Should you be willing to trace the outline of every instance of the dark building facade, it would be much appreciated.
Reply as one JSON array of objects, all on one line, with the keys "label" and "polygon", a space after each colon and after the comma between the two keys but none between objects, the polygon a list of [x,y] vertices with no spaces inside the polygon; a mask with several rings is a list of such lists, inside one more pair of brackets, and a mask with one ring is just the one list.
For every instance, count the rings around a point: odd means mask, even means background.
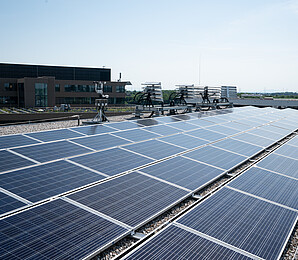
[{"label": "dark building facade", "polygon": [[111,70],[107,68],[94,68],[76,67],[54,66],[35,65],[15,64],[0,63],[0,106],[33,107],[47,107],[60,106],[60,104],[69,104],[73,106],[94,106],[95,100],[98,96],[94,89],[93,81],[99,81],[104,82],[104,94],[109,94],[109,104],[123,104],[125,100],[125,87],[130,82],[123,82],[119,81],[115,82],[111,82]]}]

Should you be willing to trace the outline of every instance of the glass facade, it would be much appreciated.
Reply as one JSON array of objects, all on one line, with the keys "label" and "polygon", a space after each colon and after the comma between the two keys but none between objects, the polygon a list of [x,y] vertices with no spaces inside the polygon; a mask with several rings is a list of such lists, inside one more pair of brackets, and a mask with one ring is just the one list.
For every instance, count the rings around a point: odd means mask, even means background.
[{"label": "glass facade", "polygon": [[124,93],[125,91],[125,86],[116,86],[116,92],[119,93]]},{"label": "glass facade", "polygon": [[104,85],[104,93],[109,93],[114,92],[112,90],[112,86],[106,85]]},{"label": "glass facade", "polygon": [[95,92],[95,88],[94,85],[64,85],[64,91],[67,92]]},{"label": "glass facade", "polygon": [[16,85],[17,87],[17,84],[15,83],[4,83],[4,90],[7,91],[16,91],[17,89]]},{"label": "glass facade", "polygon": [[45,83],[35,83],[35,106],[38,107],[46,107],[48,106],[47,89],[47,84]]}]

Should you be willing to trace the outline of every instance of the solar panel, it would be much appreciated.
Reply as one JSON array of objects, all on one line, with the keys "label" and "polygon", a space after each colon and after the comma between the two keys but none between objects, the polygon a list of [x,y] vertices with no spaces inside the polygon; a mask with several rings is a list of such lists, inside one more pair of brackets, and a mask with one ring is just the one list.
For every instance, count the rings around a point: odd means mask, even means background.
[{"label": "solar panel", "polygon": [[184,154],[184,156],[190,158],[209,164],[213,166],[216,166],[226,170],[230,169],[246,160],[248,158],[244,156],[243,156],[230,152],[219,149],[215,147],[210,146],[206,146],[204,147]]},{"label": "solar panel", "polygon": [[146,131],[142,129],[133,129],[131,130],[121,131],[114,133],[114,135],[128,139],[134,142],[142,141],[154,138],[160,137],[160,135],[147,131]]},{"label": "solar panel", "polygon": [[91,151],[90,149],[87,149],[75,144],[71,143],[67,141],[58,141],[56,142],[43,144],[13,149],[13,151],[14,151],[21,154],[33,159],[39,162],[45,162],[54,160],[68,157],[80,154],[87,153]]},{"label": "solar panel", "polygon": [[60,199],[39,206],[12,216],[0,220],[0,259],[43,259],[81,259],[88,256],[92,252],[106,245],[127,232],[127,230],[109,221]]},{"label": "solar panel", "polygon": [[258,129],[253,129],[249,131],[249,133],[257,135],[263,137],[274,140],[276,140],[276,141],[281,139],[285,136],[283,135],[269,131],[264,130],[261,128],[256,128]]},{"label": "solar panel", "polygon": [[179,122],[168,124],[168,125],[179,129],[183,131],[193,130],[199,128],[198,126],[191,124],[190,124],[187,122],[181,121],[183,122]]},{"label": "solar panel", "polygon": [[284,136],[289,134],[290,132],[291,134],[291,130],[285,129],[278,127],[270,125],[264,125],[266,126],[262,126],[261,129],[264,130],[270,131],[276,133],[277,133]]},{"label": "solar panel", "polygon": [[232,152],[238,153],[242,155],[250,157],[251,156],[263,150],[263,147],[258,146],[254,145],[231,138],[230,138],[214,143],[213,146],[225,149]]},{"label": "solar panel", "polygon": [[154,119],[159,122],[166,123],[170,123],[180,121],[179,119],[174,117],[168,116],[163,116],[159,117],[155,117]]},{"label": "solar panel", "polygon": [[31,133],[25,134],[27,135],[37,139],[45,142],[58,140],[65,139],[73,138],[82,136],[82,134],[66,129],[61,129],[57,130],[54,130],[46,131]]},{"label": "solar panel", "polygon": [[242,123],[233,122],[229,122],[225,124],[220,125],[222,126],[226,126],[230,127],[234,129],[236,129],[240,131],[245,131],[249,129],[250,127],[246,125],[240,124]]},{"label": "solar panel", "polygon": [[90,154],[77,157],[71,159],[71,161],[78,163],[90,168],[111,176],[126,171],[130,170],[148,163],[152,162],[153,160],[147,158],[130,152],[119,148],[115,148],[107,150]]},{"label": "solar panel", "polygon": [[29,201],[34,202],[40,201],[51,197],[94,182],[103,179],[105,177],[65,161],[59,161],[51,163],[7,173],[0,175],[0,187],[5,189]]},{"label": "solar panel", "polygon": [[91,148],[95,150],[100,150],[113,147],[118,146],[125,144],[130,143],[130,141],[124,139],[108,134],[101,134],[103,135],[92,136],[74,139],[72,141],[81,145],[83,145],[89,148]]},{"label": "solar panel", "polygon": [[24,203],[4,193],[0,191],[0,215],[4,214],[9,212],[27,205],[27,204]]},{"label": "solar panel", "polygon": [[156,140],[150,140],[141,143],[137,143],[125,146],[125,149],[147,156],[148,156],[154,159],[161,159],[181,152],[185,151],[185,149],[169,144]]},{"label": "solar panel", "polygon": [[215,124],[215,123],[207,121],[205,121],[201,119],[196,119],[194,120],[189,120],[188,123],[196,125],[200,127],[207,127]]},{"label": "solar panel", "polygon": [[295,131],[297,129],[297,125],[292,125],[281,122],[283,121],[280,121],[276,122],[270,124],[273,126],[275,126],[286,129],[293,131]]},{"label": "solar panel", "polygon": [[175,115],[171,117],[181,120],[190,120],[195,118],[190,114],[190,115],[181,114],[179,115]]},{"label": "solar panel", "polygon": [[112,132],[117,130],[108,127],[104,125],[95,125],[93,126],[84,126],[72,128],[69,129],[72,129],[78,132],[88,135],[93,135],[107,133]]},{"label": "solar panel", "polygon": [[283,174],[291,177],[298,178],[298,170],[297,172],[298,166],[298,160],[293,159],[285,157],[280,155],[275,154],[271,154],[265,158],[257,164],[257,166]]},{"label": "solar panel", "polygon": [[227,188],[223,188],[197,206],[191,211],[178,220],[179,223],[239,248],[248,252],[256,255],[265,259],[277,259],[280,254],[295,223],[298,214],[294,211],[276,205],[247,195]]},{"label": "solar panel", "polygon": [[241,131],[228,127],[221,125],[213,125],[215,126],[211,126],[205,129],[210,130],[211,130],[222,134],[230,136],[231,135],[237,134],[237,133],[241,132]]},{"label": "solar panel", "polygon": [[154,119],[142,119],[134,121],[140,125],[146,126],[150,126],[162,124],[164,123],[158,121]]},{"label": "solar panel", "polygon": [[124,121],[123,122],[119,122],[111,123],[107,124],[107,126],[112,127],[119,130],[126,130],[136,128],[142,127],[142,125],[140,125],[134,122]]},{"label": "solar panel", "polygon": [[246,125],[250,127],[256,127],[261,125],[263,124],[250,120],[252,118],[246,119],[248,118],[242,119],[238,119],[242,117],[240,116],[239,116],[237,120],[234,121],[237,123],[238,123]]},{"label": "solar panel", "polygon": [[130,260],[136,260],[140,259],[144,260],[159,259],[167,260],[178,259],[230,259],[247,260],[252,258],[250,258],[232,250],[193,233],[185,230],[174,225],[171,225],[159,233],[146,243],[141,246],[128,255],[125,259]]},{"label": "solar panel", "polygon": [[298,146],[298,136],[297,136],[293,138],[287,142],[287,144],[294,145],[294,146]]},{"label": "solar panel", "polygon": [[298,147],[297,147],[289,144],[285,144],[283,145],[274,152],[276,154],[282,155],[293,158],[294,159],[298,160]]},{"label": "solar panel", "polygon": [[135,172],[133,172],[122,176],[75,193],[68,196],[71,199],[100,212],[115,219],[133,227],[138,225],[147,220],[170,205],[188,194],[186,191]]},{"label": "solar panel", "polygon": [[34,144],[39,142],[27,137],[23,135],[9,135],[5,136],[0,136],[0,149],[3,149],[13,147],[28,145]]},{"label": "solar panel", "polygon": [[28,166],[34,164],[33,162],[14,154],[8,151],[2,150],[4,151],[0,151],[1,164],[0,165],[0,172],[8,171],[10,170]]},{"label": "solar panel", "polygon": [[224,171],[189,159],[178,156],[173,158],[148,167],[142,169],[141,171],[154,176],[189,189],[194,190],[204,185],[213,179],[221,175]]},{"label": "solar panel", "polygon": [[157,134],[165,136],[177,133],[182,132],[181,130],[171,127],[167,125],[157,125],[159,126],[154,126],[146,127],[145,130],[147,130],[151,132],[153,132]]},{"label": "solar panel", "polygon": [[247,133],[244,133],[237,135],[232,138],[235,139],[249,143],[256,145],[262,146],[263,147],[267,147],[275,143],[275,141],[274,140],[259,136]]},{"label": "solar panel", "polygon": [[199,129],[195,130],[187,132],[187,134],[200,138],[210,141],[216,141],[220,139],[228,137],[226,136],[228,135],[221,134],[210,130],[204,129]]},{"label": "solar panel", "polygon": [[198,138],[181,133],[177,134],[175,134],[173,135],[160,138],[160,140],[166,141],[166,142],[183,147],[187,149],[190,149],[198,147],[204,145],[208,143],[208,141]]},{"label": "solar panel", "polygon": [[264,170],[259,168],[253,167],[238,177],[229,184],[229,186],[252,194],[287,206],[298,210],[298,180],[296,180]]},{"label": "solar panel", "polygon": [[209,121],[214,123],[217,124],[225,123],[229,120],[225,120],[224,117],[220,116],[214,116],[210,117],[202,119],[203,120]]}]

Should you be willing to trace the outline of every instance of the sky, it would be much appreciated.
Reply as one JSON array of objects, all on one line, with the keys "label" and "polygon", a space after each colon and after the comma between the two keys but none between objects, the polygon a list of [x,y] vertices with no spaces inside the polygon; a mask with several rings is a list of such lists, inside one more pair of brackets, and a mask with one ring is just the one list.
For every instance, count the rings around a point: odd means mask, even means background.
[{"label": "sky", "polygon": [[133,90],[141,90],[141,82],[162,82],[162,89],[174,89],[177,84],[190,84],[210,86],[235,85],[241,92],[255,92],[298,91],[298,0],[149,0],[0,0],[0,62],[30,64],[79,66],[84,67],[102,67],[111,68],[113,80],[117,80],[121,71],[123,80],[129,80],[133,84],[126,89]]}]

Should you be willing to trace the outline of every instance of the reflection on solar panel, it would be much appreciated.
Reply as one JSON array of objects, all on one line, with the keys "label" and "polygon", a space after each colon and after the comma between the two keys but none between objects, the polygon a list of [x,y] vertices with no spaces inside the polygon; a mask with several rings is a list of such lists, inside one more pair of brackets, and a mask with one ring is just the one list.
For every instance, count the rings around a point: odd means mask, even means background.
[{"label": "reflection on solar panel", "polygon": [[72,129],[78,132],[88,135],[93,135],[98,134],[107,133],[111,132],[116,131],[116,130],[103,125],[97,125],[93,126],[84,126],[72,128],[69,129]]},{"label": "reflection on solar panel", "polygon": [[252,194],[287,206],[298,210],[298,181],[284,176],[273,173],[259,168],[253,167],[241,175],[236,179],[229,183],[229,186]]},{"label": "reflection on solar panel", "polygon": [[157,134],[162,135],[164,136],[173,134],[177,133],[182,132],[181,130],[165,125],[157,125],[159,126],[146,127],[145,129],[151,132],[153,132]]},{"label": "reflection on solar panel", "polygon": [[103,179],[104,177],[96,173],[87,170],[65,161],[58,161],[56,162],[29,168],[0,175],[0,187],[9,191],[32,202],[36,202],[71,190],[96,181]]},{"label": "reflection on solar panel", "polygon": [[111,176],[146,164],[153,161],[149,159],[140,155],[135,154],[125,150],[118,148],[114,148],[107,150],[103,151],[94,153],[73,158],[70,160],[79,163],[90,168]]},{"label": "reflection on solar panel", "polygon": [[199,128],[198,126],[191,124],[190,124],[187,122],[183,122],[185,121],[181,122],[180,122],[168,124],[168,125],[179,129],[183,131],[193,130]]},{"label": "reflection on solar panel", "polygon": [[277,259],[297,218],[297,212],[273,204],[244,194],[227,188],[222,189],[196,207],[191,211],[182,217],[178,222],[210,236],[249,252],[265,259]]},{"label": "reflection on solar panel", "polygon": [[58,142],[42,144],[28,147],[25,147],[13,149],[16,152],[26,156],[35,160],[39,162],[45,162],[68,157],[76,155],[90,152],[91,150],[87,149],[75,144],[71,143],[67,141],[58,141]]},{"label": "reflection on solar panel", "polygon": [[143,259],[141,260],[161,259],[165,260],[180,259],[232,259],[247,260],[251,258],[245,256],[239,253],[213,242],[188,231],[180,228],[174,225],[170,225],[170,226],[161,232],[153,238],[136,250],[125,259],[134,260]]},{"label": "reflection on solar panel", "polygon": [[247,133],[244,133],[237,135],[232,138],[235,139],[249,143],[256,145],[262,146],[263,147],[267,147],[271,145],[275,142],[274,140],[259,136]]},{"label": "reflection on solar panel", "polygon": [[185,151],[182,148],[165,143],[161,142],[157,140],[149,140],[151,141],[147,141],[140,143],[133,144],[126,146],[125,145],[125,149],[148,156],[155,159],[160,159],[179,153]]},{"label": "reflection on solar panel", "polygon": [[73,138],[82,136],[82,134],[77,133],[73,131],[66,129],[61,129],[57,130],[45,131],[40,132],[25,134],[32,137],[45,142],[57,140]]},{"label": "reflection on solar panel", "polygon": [[8,171],[10,170],[19,168],[27,166],[34,164],[33,162],[23,158],[10,152],[3,150],[4,151],[0,151],[1,164],[0,165],[0,172]]},{"label": "reflection on solar panel", "polygon": [[159,122],[166,123],[170,123],[180,121],[180,120],[174,117],[168,116],[164,116],[160,117],[155,117],[154,119]]},{"label": "reflection on solar panel", "polygon": [[203,185],[222,174],[224,171],[189,159],[177,156],[173,158],[151,166],[145,168],[141,170],[141,171],[146,173],[173,183],[189,189],[194,190]]},{"label": "reflection on solar panel", "polygon": [[184,115],[186,114],[182,115],[181,114],[179,115],[175,115],[171,117],[181,120],[190,120],[196,118],[191,116],[192,115]]},{"label": "reflection on solar panel", "polygon": [[210,141],[216,141],[223,138],[226,138],[227,136],[222,134],[205,129],[199,129],[195,130],[187,132],[187,134],[200,138]]},{"label": "reflection on solar panel", "polygon": [[188,192],[165,183],[158,181],[154,179],[135,172],[131,173],[109,181],[92,187],[75,193],[68,196],[69,198],[118,220],[133,227],[138,225],[181,198],[185,196]]},{"label": "reflection on solar panel", "polygon": [[137,125],[139,124],[132,122],[125,121],[121,122],[111,123],[107,124],[107,126],[112,127],[119,130],[126,130],[136,128],[142,127],[142,125]]},{"label": "reflection on solar panel", "polygon": [[298,170],[297,172],[298,166],[298,160],[293,159],[285,157],[280,155],[274,154],[270,154],[269,156],[265,158],[257,164],[257,166],[283,174],[291,177],[298,178]]},{"label": "reflection on solar panel", "polygon": [[39,142],[22,135],[11,135],[9,136],[1,136],[0,139],[0,149],[3,149],[13,147],[28,145],[32,144],[39,143]]},{"label": "reflection on solar panel", "polygon": [[228,127],[221,125],[213,125],[215,126],[211,126],[205,129],[210,130],[223,134],[228,135],[233,135],[238,133],[241,132],[241,131]]},{"label": "reflection on solar panel", "polygon": [[223,169],[227,170],[233,167],[246,160],[248,158],[231,152],[226,151],[210,146],[206,146],[204,147],[185,154],[183,156],[187,157],[215,166],[219,167]]},{"label": "reflection on solar panel", "polygon": [[101,134],[103,135],[91,136],[82,138],[74,139],[72,141],[81,145],[83,145],[89,148],[95,149],[96,150],[100,150],[113,147],[115,146],[119,146],[125,144],[130,143],[129,141],[109,134]]},{"label": "reflection on solar panel", "polygon": [[284,144],[284,145],[277,149],[274,153],[277,154],[282,155],[293,158],[293,159],[297,159],[298,161],[298,147],[292,145],[286,144]]},{"label": "reflection on solar panel", "polygon": [[245,156],[251,156],[263,150],[263,148],[259,146],[254,145],[240,141],[230,138],[228,139],[227,139],[214,143],[213,146],[221,148],[234,152],[238,153]]},{"label": "reflection on solar panel", "polygon": [[114,239],[126,233],[126,229],[96,215],[88,212],[69,203],[59,199],[28,210],[4,219],[0,220],[0,259],[53,259],[81,259],[109,243]]},{"label": "reflection on solar panel", "polygon": [[181,133],[180,133],[178,134],[177,134],[160,138],[160,140],[162,140],[178,146],[185,147],[186,149],[190,149],[198,147],[204,145],[208,143],[208,141],[198,138]]},{"label": "reflection on solar panel", "polygon": [[196,120],[191,120],[187,122],[195,125],[196,125],[200,127],[206,127],[216,124],[208,121],[205,121],[201,119],[194,119]]},{"label": "reflection on solar panel", "polygon": [[158,137],[160,137],[160,135],[154,133],[148,132],[150,131],[145,131],[142,129],[133,129],[131,130],[130,130],[115,132],[114,135],[128,139],[135,142],[142,141]]},{"label": "reflection on solar panel", "polygon": [[4,193],[0,191],[0,215],[2,215],[3,214],[24,206],[26,206],[26,204],[12,197],[7,195]]}]

